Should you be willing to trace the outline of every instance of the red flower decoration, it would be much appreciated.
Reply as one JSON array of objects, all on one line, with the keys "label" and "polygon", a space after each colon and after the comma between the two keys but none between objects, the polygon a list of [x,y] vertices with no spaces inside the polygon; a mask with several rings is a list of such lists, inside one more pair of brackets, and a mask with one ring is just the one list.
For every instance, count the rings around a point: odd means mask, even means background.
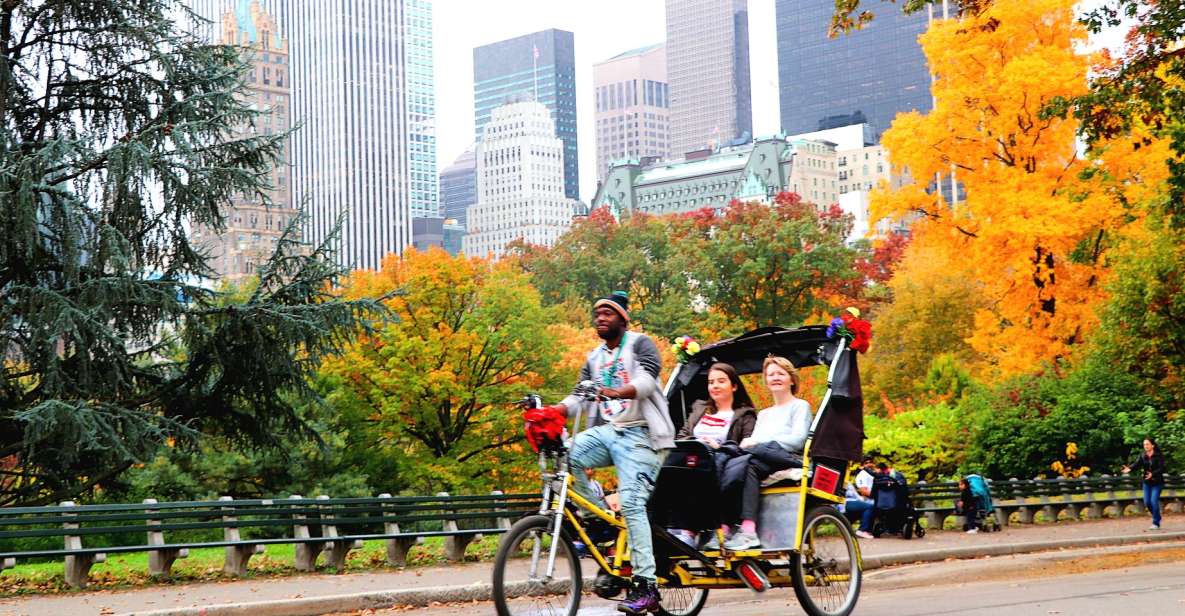
[{"label": "red flower decoration", "polygon": [[869,322],[859,318],[859,311],[854,308],[849,308],[839,315],[846,327],[853,333],[854,338],[849,346],[852,349],[861,353],[866,353],[869,348],[871,336],[871,326]]}]

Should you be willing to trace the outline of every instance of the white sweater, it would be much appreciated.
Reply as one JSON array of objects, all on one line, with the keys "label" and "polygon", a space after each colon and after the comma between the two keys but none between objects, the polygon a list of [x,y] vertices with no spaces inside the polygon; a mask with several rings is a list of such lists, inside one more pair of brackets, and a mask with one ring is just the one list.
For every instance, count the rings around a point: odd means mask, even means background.
[{"label": "white sweater", "polygon": [[750,437],[756,443],[775,441],[786,450],[792,452],[801,452],[804,448],[813,418],[812,410],[808,402],[797,398],[786,404],[772,406],[759,412],[754,430]]}]

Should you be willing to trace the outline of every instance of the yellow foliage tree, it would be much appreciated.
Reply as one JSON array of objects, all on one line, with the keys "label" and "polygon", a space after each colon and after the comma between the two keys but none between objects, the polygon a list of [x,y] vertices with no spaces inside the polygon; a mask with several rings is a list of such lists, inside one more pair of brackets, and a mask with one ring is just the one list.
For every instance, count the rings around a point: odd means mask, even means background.
[{"label": "yellow foliage tree", "polygon": [[403,257],[388,255],[380,271],[354,271],[342,292],[348,297],[385,296],[394,318],[367,334],[360,333],[345,355],[325,361],[321,372],[330,382],[329,398],[342,413],[359,418],[371,442],[372,455],[389,457],[396,462],[403,483],[419,494],[442,490],[467,492],[522,488],[536,479],[529,448],[524,444],[520,411],[513,403],[529,391],[555,396],[569,388],[578,366],[560,343],[574,336],[542,302],[524,273],[477,258],[452,257],[437,248],[427,253],[409,250]]},{"label": "yellow foliage tree", "polygon": [[[1091,64],[1107,59],[1083,54],[1087,34],[1073,15],[1074,0],[997,0],[981,12],[935,23],[920,41],[937,79],[934,85],[935,107],[929,114],[901,114],[882,138],[895,166],[906,169],[915,182],[898,190],[882,189],[873,194],[873,218],[918,216],[913,229],[933,239],[932,245],[965,263],[983,289],[988,305],[976,313],[971,345],[994,362],[999,375],[1028,371],[1041,362],[1066,356],[1096,323],[1094,308],[1101,296],[1106,252],[1114,234],[1132,219],[1132,205],[1164,178],[1164,158],[1155,159],[1164,146],[1139,139],[1102,145],[1088,157],[1080,156],[1075,141],[1078,121],[1043,113],[1051,100],[1085,94]],[[939,175],[948,180],[952,172],[965,188],[966,198],[952,206],[926,187]]]}]

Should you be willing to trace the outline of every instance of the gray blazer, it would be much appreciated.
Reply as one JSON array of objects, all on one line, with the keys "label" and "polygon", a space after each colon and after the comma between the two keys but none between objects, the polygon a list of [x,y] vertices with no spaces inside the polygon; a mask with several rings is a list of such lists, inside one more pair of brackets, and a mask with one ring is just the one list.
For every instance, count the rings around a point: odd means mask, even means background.
[{"label": "gray blazer", "polygon": [[[674,426],[669,415],[667,402],[658,379],[661,366],[661,361],[657,346],[648,336],[635,332],[628,332],[627,346],[622,349],[621,358],[628,370],[629,384],[635,387],[637,394],[632,404],[635,408],[621,417],[621,421],[636,421],[639,415],[645,421],[652,447],[657,450],[674,448]],[[567,408],[569,415],[575,412],[584,412],[588,418],[596,414],[596,420],[589,420],[593,426],[601,419],[595,404],[572,395],[561,401]],[[581,370],[579,380],[593,380],[598,369],[597,362],[601,354],[599,347],[590,352]]]}]

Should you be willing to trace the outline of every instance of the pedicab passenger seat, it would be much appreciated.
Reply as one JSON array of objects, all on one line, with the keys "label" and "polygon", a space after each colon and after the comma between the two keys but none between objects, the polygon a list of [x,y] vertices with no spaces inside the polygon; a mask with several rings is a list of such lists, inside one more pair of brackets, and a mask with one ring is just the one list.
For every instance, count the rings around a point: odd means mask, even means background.
[{"label": "pedicab passenger seat", "polygon": [[698,531],[712,530],[719,527],[720,519],[717,505],[719,501],[719,485],[715,460],[710,449],[703,443],[696,440],[679,440],[674,449],[669,451],[661,469],[652,495],[648,504],[648,510],[652,525],[668,528],[677,528]]},{"label": "pedicab passenger seat", "polygon": [[802,474],[802,467],[794,467],[775,472],[765,479],[762,483],[762,494],[776,493],[778,489],[785,488],[796,488],[800,486]]}]

